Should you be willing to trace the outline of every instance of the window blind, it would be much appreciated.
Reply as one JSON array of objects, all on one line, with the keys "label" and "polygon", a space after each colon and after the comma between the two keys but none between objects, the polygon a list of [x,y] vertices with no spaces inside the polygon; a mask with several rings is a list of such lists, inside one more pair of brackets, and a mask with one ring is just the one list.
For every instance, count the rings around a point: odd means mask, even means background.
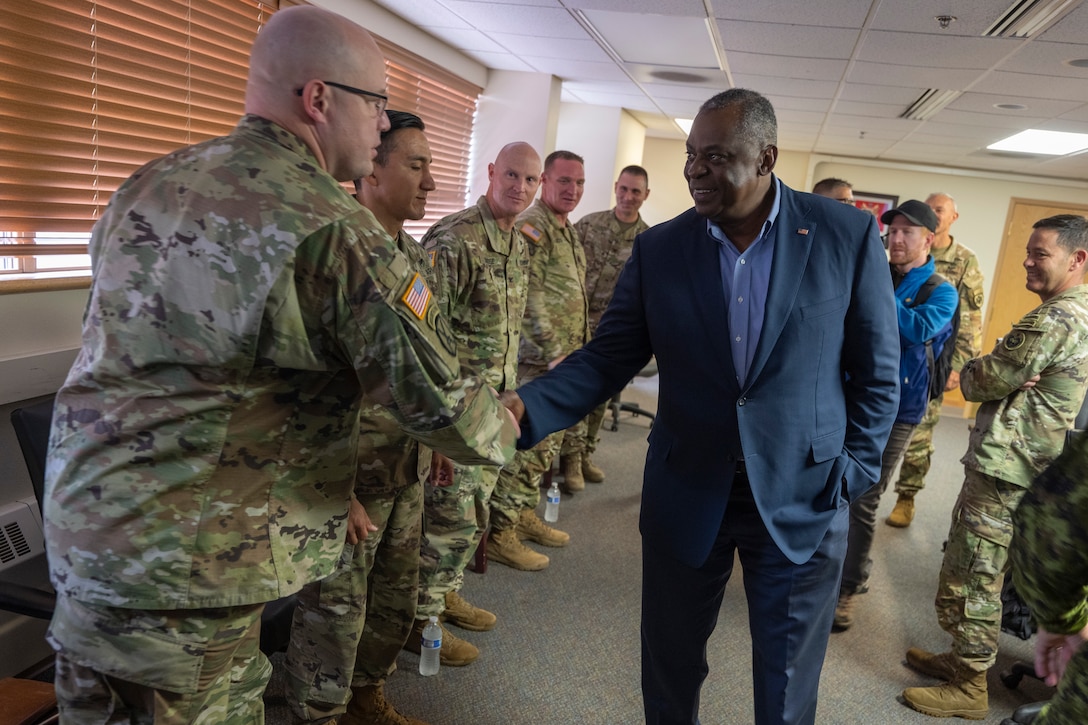
[{"label": "window blind", "polygon": [[183,146],[229,132],[242,114],[249,50],[258,30],[276,8],[276,0],[21,0],[0,5],[0,180],[0,285],[5,274],[37,272],[42,276],[65,277],[86,266],[86,237],[112,192],[143,163]]}]

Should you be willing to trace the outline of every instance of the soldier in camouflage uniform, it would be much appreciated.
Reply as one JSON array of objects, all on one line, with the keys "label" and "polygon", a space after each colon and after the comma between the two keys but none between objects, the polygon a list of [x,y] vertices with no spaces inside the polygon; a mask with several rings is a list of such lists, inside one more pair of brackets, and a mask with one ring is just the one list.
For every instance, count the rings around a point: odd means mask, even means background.
[{"label": "soldier in camouflage uniform", "polygon": [[[981,314],[984,297],[982,274],[974,251],[955,241],[949,231],[958,216],[955,200],[946,193],[933,193],[925,200],[938,217],[939,224],[931,252],[936,266],[936,271],[956,287],[960,297],[960,324],[952,360],[952,371],[945,389],[952,390],[959,386],[959,372],[967,361],[979,355],[981,351],[982,319]],[[924,486],[924,479],[929,470],[934,449],[932,439],[933,431],[940,417],[943,401],[943,395],[930,401],[924,418],[915,429],[903,459],[896,484],[897,502],[886,521],[888,525],[900,528],[909,526],[914,516],[914,498]]]},{"label": "soldier in camouflage uniform", "polygon": [[[614,209],[587,214],[574,225],[587,259],[585,285],[588,302],[589,330],[592,335],[611,299],[620,273],[630,254],[635,237],[649,227],[638,214],[642,204],[649,195],[648,174],[642,166],[630,165],[622,170],[614,186],[617,203]],[[585,481],[597,483],[604,481],[604,472],[592,463],[591,456],[598,444],[598,434],[609,404],[604,402],[581,423],[565,434],[561,451],[561,468],[566,489],[570,492],[583,489]]]},{"label": "soldier in camouflage uniform", "polygon": [[[521,326],[528,288],[529,258],[526,238],[513,227],[516,219],[531,203],[540,182],[541,157],[528,143],[514,143],[504,146],[488,169],[489,187],[475,205],[441,219],[423,238],[423,244],[435,256],[435,272],[442,279],[437,303],[452,324],[463,368],[481,376],[493,388],[500,391],[515,388]],[[419,653],[421,631],[432,614],[469,631],[486,631],[495,627],[496,615],[468,603],[460,594],[464,570],[489,524],[490,499],[500,471],[495,466],[454,466],[452,486],[426,488],[425,531],[420,552],[420,585],[415,627],[404,648]],[[479,648],[445,631],[440,656],[443,665],[465,665],[478,658]]]},{"label": "soldier in camouflage uniform", "polygon": [[1039,627],[1035,649],[1035,671],[1049,685],[1058,687],[1057,692],[1034,721],[1033,725],[1082,725],[1088,722],[1088,649],[1083,646],[1088,639],[1088,545],[1088,436],[1082,435],[1076,437],[1058,459],[1033,484],[1022,500],[1014,516],[1015,532],[1010,549],[1011,570],[1018,594],[1028,606]]},{"label": "soldier in camouflage uniform", "polygon": [[[431,452],[402,431],[395,417],[379,403],[365,396],[360,421],[358,464],[354,487],[353,513],[370,523],[366,538],[356,543],[350,541],[331,576],[308,585],[300,592],[285,660],[287,702],[300,719],[310,723],[345,711],[339,725],[387,725],[422,724],[399,715],[384,699],[383,684],[395,669],[395,660],[409,633],[414,616],[417,593],[424,482],[430,470]],[[436,188],[430,171],[431,155],[421,119],[410,113],[389,110],[390,129],[383,133],[371,175],[355,181],[356,199],[369,209],[431,288],[435,289],[429,254],[402,228],[405,219],[423,219],[427,194]]]},{"label": "soldier in camouflage uniform", "polygon": [[380,90],[386,86],[381,52],[364,28],[333,13],[307,5],[275,13],[253,44],[245,116],[230,135],[177,151],[138,170],[114,195],[90,237],[93,279],[84,320],[83,346],[56,400],[47,466],[44,514],[47,551],[57,601],[48,639],[57,652],[56,690],[63,722],[262,723],[263,692],[271,667],[257,645],[262,606],[331,573],[344,548],[349,499],[355,474],[360,404],[363,392],[392,406],[405,429],[422,442],[455,457],[501,466],[511,454],[516,430],[482,379],[461,377],[449,326],[430,302],[431,291],[373,218],[338,183],[370,173],[380,131],[387,127],[383,96],[364,97],[320,79]]},{"label": "soldier in camouflage uniform", "polygon": [[[555,151],[546,157],[541,183],[541,198],[517,219],[515,226],[526,239],[530,254],[530,276],[519,353],[518,384],[540,376],[588,340],[588,305],[584,286],[586,263],[581,244],[568,217],[580,201],[584,188],[584,164],[581,157],[568,151]],[[528,539],[547,546],[560,547],[569,543],[569,535],[544,524],[534,511],[540,499],[539,487],[561,446],[564,432],[557,431],[529,450],[518,451],[513,462],[501,471],[491,501],[491,530],[488,553],[492,560],[521,570],[536,571],[548,566],[548,558],[521,543],[521,539]]]},{"label": "soldier in camouflage uniform", "polygon": [[946,680],[941,686],[905,689],[903,697],[912,708],[933,716],[983,719],[988,711],[986,672],[995,662],[1002,610],[1000,596],[1015,508],[1034,479],[1056,458],[1084,400],[1088,379],[1088,287],[1083,282],[1088,254],[1088,220],[1077,215],[1061,215],[1036,221],[1026,250],[1027,288],[1038,295],[1043,303],[1018,321],[988,355],[970,360],[961,371],[960,383],[965,399],[982,402],[964,458],[965,481],[952,514],[952,523],[944,553],[935,605],[940,626],[953,637],[951,651],[937,655],[914,647],[907,652],[907,663],[922,672]]}]

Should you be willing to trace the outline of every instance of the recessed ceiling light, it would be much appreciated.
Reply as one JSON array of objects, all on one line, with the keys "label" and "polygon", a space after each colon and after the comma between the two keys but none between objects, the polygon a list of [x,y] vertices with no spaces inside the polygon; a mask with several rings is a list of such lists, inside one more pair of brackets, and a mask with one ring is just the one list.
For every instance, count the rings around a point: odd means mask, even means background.
[{"label": "recessed ceiling light", "polygon": [[1029,129],[987,146],[989,150],[1009,151],[1025,153],[1052,155],[1064,155],[1088,149],[1088,134],[1050,131],[1036,129]]},{"label": "recessed ceiling light", "polygon": [[673,118],[674,122],[682,129],[685,134],[690,134],[691,128],[693,123],[693,119],[681,118]]},{"label": "recessed ceiling light", "polygon": [[994,108],[1005,110],[1025,110],[1028,108],[1026,105],[1015,103],[1000,103],[996,104],[992,104]]},{"label": "recessed ceiling light", "polygon": [[1078,59],[1072,59],[1065,61],[1066,64],[1073,67],[1082,68],[1088,68],[1088,58],[1082,58]]}]

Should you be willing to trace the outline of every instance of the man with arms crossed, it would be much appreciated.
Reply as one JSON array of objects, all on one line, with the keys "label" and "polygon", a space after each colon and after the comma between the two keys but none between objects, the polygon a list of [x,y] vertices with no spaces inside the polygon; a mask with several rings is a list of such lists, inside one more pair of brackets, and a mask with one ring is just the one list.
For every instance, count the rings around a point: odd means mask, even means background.
[{"label": "man with arms crossed", "polygon": [[[491,387],[500,391],[513,388],[516,379],[518,351],[528,283],[529,267],[527,241],[514,227],[515,218],[531,204],[540,181],[541,159],[529,144],[517,142],[504,146],[488,169],[489,184],[484,196],[473,206],[443,218],[428,231],[422,242],[435,256],[435,272],[441,281],[438,305],[451,322],[463,367],[486,380]],[[421,632],[429,616],[443,616],[445,622],[473,631],[488,631],[496,625],[496,615],[472,605],[461,596],[463,572],[488,526],[490,498],[500,471],[494,466],[454,466],[452,486],[427,488],[425,504],[426,527],[420,551],[420,585],[415,627],[404,648],[419,653]],[[440,657],[443,665],[468,665],[480,655],[476,646],[444,630]]]},{"label": "man with arms crossed", "polygon": [[951,650],[937,654],[911,647],[906,654],[907,664],[923,673],[945,681],[940,686],[907,688],[902,694],[909,707],[932,716],[984,719],[988,712],[987,672],[996,660],[1002,610],[1001,592],[1013,530],[1012,515],[1031,482],[1057,457],[1081,407],[1088,384],[1088,288],[1083,284],[1088,258],[1088,219],[1074,215],[1059,215],[1038,220],[1028,241],[1025,261],[1027,289],[1038,295],[1042,304],[1020,319],[988,355],[969,360],[960,373],[960,386],[966,400],[981,402],[964,458],[965,479],[952,514],[952,522],[944,551],[935,604],[939,624],[952,638]]},{"label": "man with arms crossed", "polygon": [[[616,205],[613,209],[589,214],[581,218],[575,225],[586,259],[585,287],[588,304],[589,330],[591,337],[612,297],[620,273],[630,254],[634,238],[648,227],[638,212],[649,195],[648,174],[642,166],[630,165],[622,170],[614,186]],[[560,458],[565,487],[570,491],[583,490],[585,481],[597,483],[604,481],[604,472],[592,462],[591,455],[596,449],[599,431],[608,407],[606,402],[599,406],[581,423],[565,433]]]},{"label": "man with arms crossed", "polygon": [[45,533],[57,603],[48,638],[57,652],[56,692],[64,722],[262,723],[262,693],[271,669],[258,647],[259,618],[265,604],[331,573],[344,547],[348,503],[355,474],[361,393],[394,405],[404,428],[421,441],[449,455],[500,465],[508,458],[499,436],[513,442],[515,427],[504,423],[495,396],[478,378],[459,379],[455,350],[442,343],[450,328],[429,303],[431,293],[370,214],[338,183],[369,174],[385,118],[385,66],[375,42],[361,26],[335,14],[308,5],[275,12],[253,44],[244,116],[230,135],[181,150],[144,166],[121,186],[96,226],[90,244],[94,273],[79,356],[57,396],[46,476]]},{"label": "man with arms crossed", "polygon": [[660,374],[659,405],[647,452],[640,525],[643,541],[642,680],[646,721],[651,725],[696,723],[700,690],[707,671],[705,650],[738,552],[743,568],[753,647],[754,720],[758,725],[814,723],[819,676],[830,631],[846,542],[849,503],[877,481],[881,455],[898,405],[896,315],[887,262],[872,215],[785,186],[775,176],[777,124],[771,103],[753,91],[733,88],[708,100],[697,114],[687,144],[685,175],[696,207],[640,235],[595,338],[546,375],[504,396],[516,415],[524,407],[522,446],[569,425],[622,387],[654,354]]}]

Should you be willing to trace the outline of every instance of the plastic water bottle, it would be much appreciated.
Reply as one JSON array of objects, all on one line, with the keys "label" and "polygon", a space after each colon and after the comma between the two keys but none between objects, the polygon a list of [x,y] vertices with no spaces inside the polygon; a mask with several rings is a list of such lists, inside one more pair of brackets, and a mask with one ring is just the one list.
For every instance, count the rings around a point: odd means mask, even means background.
[{"label": "plastic water bottle", "polygon": [[422,633],[419,668],[419,673],[424,676],[436,675],[439,671],[440,665],[440,652],[442,640],[442,630],[438,623],[438,616],[430,616],[429,621]]},{"label": "plastic water bottle", "polygon": [[561,495],[557,483],[553,482],[548,490],[546,494],[546,506],[544,518],[545,522],[553,523],[558,521],[559,507]]}]

